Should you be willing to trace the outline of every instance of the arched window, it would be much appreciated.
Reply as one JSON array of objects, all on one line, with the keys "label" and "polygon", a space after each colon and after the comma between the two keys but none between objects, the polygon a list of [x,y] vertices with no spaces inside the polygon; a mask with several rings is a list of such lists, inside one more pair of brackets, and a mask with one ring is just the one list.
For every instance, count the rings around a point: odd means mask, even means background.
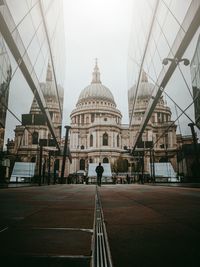
[{"label": "arched window", "polygon": [[81,149],[83,150],[84,149],[84,145],[81,145]]},{"label": "arched window", "polygon": [[34,131],[32,135],[32,144],[38,144],[38,132],[36,132]]},{"label": "arched window", "polygon": [[85,160],[84,159],[80,159],[80,170],[85,170]]},{"label": "arched window", "polygon": [[108,146],[108,135],[109,134],[105,133],[103,135],[103,146]]},{"label": "arched window", "polygon": [[119,147],[119,133],[117,136],[117,147]]},{"label": "arched window", "polygon": [[93,159],[91,157],[89,160],[89,163],[93,163]]},{"label": "arched window", "polygon": [[90,138],[90,147],[94,146],[93,145],[93,135],[91,133]]},{"label": "arched window", "polygon": [[104,158],[103,159],[103,163],[109,163],[109,159],[106,157]]}]

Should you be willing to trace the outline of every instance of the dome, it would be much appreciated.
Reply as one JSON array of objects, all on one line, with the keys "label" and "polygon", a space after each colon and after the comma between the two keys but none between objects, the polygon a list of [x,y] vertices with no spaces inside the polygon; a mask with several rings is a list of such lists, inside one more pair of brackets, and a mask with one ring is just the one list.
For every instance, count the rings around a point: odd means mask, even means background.
[{"label": "dome", "polygon": [[110,90],[105,86],[100,83],[92,83],[92,84],[86,87],[81,93],[79,97],[78,102],[79,103],[86,100],[105,100],[111,102],[115,104],[113,95],[112,94]]},{"label": "dome", "polygon": [[82,90],[82,92],[81,92],[78,100],[77,105],[82,102],[84,102],[90,100],[101,100],[110,102],[116,105],[114,99],[113,95],[109,89],[101,83],[100,78],[100,74],[98,66],[96,61],[96,63],[93,74],[93,78],[91,84]]},{"label": "dome", "polygon": [[[147,76],[145,72],[143,70],[142,75],[141,81],[139,86],[138,91],[137,97],[142,98],[149,98],[152,94],[154,88],[154,84],[148,82]],[[136,83],[134,86],[130,88],[128,94],[129,92],[129,99],[133,99],[135,97],[136,91]]]}]

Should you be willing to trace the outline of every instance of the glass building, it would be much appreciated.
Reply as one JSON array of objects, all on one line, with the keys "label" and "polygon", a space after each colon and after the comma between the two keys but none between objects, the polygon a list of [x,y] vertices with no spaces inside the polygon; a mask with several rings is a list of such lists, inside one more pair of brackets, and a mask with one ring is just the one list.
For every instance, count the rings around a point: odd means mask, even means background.
[{"label": "glass building", "polygon": [[134,100],[131,104],[131,109],[129,109],[130,119],[130,125],[134,124],[136,103],[137,103],[137,96],[140,95],[139,89],[142,82],[142,72],[145,71],[149,80],[154,86],[152,89],[152,97],[148,103],[148,107],[143,115],[141,126],[137,133],[134,146],[140,138],[161,96],[167,103],[171,109],[173,122],[178,126],[177,129],[180,134],[191,134],[188,122],[194,122],[194,109],[190,70],[189,65],[185,65],[183,59],[186,58],[191,62],[200,30],[200,24],[199,20],[200,12],[200,2],[196,0],[189,0],[183,1],[179,0],[173,1],[168,0],[164,1],[141,0],[139,3],[135,0],[135,6],[137,7],[133,12],[133,19],[129,50],[128,65],[128,85],[130,89],[135,84],[136,86]]},{"label": "glass building", "polygon": [[[185,140],[184,136],[191,136],[191,130],[188,124],[199,120],[200,109],[199,108],[199,99],[194,101],[194,99],[199,91],[199,51],[200,47],[198,42],[195,54],[194,53],[200,31],[200,3],[198,0],[174,1],[169,0],[161,1],[144,0],[138,1],[134,0],[136,9],[134,10],[128,60],[129,112],[129,126],[135,128],[136,132],[133,137],[133,152],[139,150],[138,146],[143,142],[148,141],[152,141],[151,150],[153,163],[161,162],[158,154],[165,153],[162,162],[172,161],[172,151],[174,151],[173,158],[177,173],[193,175],[184,169],[177,161],[176,151],[184,144]],[[144,82],[143,74],[145,71],[147,78],[151,85],[148,92]],[[153,134],[147,135],[152,126],[154,130]],[[191,142],[192,138],[187,138],[187,143]],[[153,166],[150,158],[150,167]],[[191,84],[191,73],[192,79],[193,87]],[[145,100],[144,95],[149,97]],[[191,72],[189,64],[191,61]]]},{"label": "glass building", "polygon": [[[15,127],[21,120],[21,114],[29,112],[34,97],[36,98],[41,111],[45,114],[52,137],[56,137],[54,128],[51,122],[51,118],[45,103],[44,97],[39,83],[45,82],[48,65],[48,62],[51,65],[57,98],[59,102],[59,95],[58,85],[63,86],[65,65],[65,52],[63,12],[62,1],[33,1],[23,0],[19,2],[10,0],[0,2],[0,17],[1,31],[11,64],[12,74],[10,82],[10,92],[8,106],[8,113],[6,123],[6,136],[12,138]],[[60,111],[62,115],[62,107],[60,103]]]},{"label": "glass building", "polygon": [[[22,144],[32,146],[27,139],[27,130],[34,141],[35,125],[33,121],[25,121],[24,117],[32,112],[33,105],[38,108],[36,114],[43,114],[42,125],[46,127],[42,131],[41,121],[35,124],[40,124],[38,135],[38,140],[47,138],[53,140],[54,146],[59,148],[60,144],[63,107],[63,96],[65,63],[65,42],[63,12],[63,0],[23,0],[19,1],[11,0],[0,0],[0,53],[1,66],[0,70],[1,100],[5,98],[4,105],[0,105],[1,128],[5,128],[5,132],[4,139],[4,151],[8,140],[8,147],[10,152],[18,156]],[[24,129],[21,133],[20,138],[15,139],[18,132],[15,130],[20,127]],[[56,105],[56,115],[52,115],[53,105]],[[4,90],[5,85],[9,83],[9,90]],[[47,77],[49,72],[52,77]],[[35,115],[30,118],[35,118]]]},{"label": "glass building", "polygon": [[[63,0],[36,1],[28,0],[17,1],[9,0],[0,2],[0,19],[1,31],[11,64],[12,74],[10,82],[10,90],[8,106],[8,111],[6,123],[6,136],[12,138],[14,135],[13,131],[15,127],[21,120],[21,114],[29,112],[34,97],[36,98],[41,111],[45,114],[51,135],[55,138],[55,130],[51,122],[51,117],[46,106],[44,97],[39,83],[45,82],[48,65],[48,62],[51,65],[57,98],[59,102],[59,94],[58,85],[63,87],[65,66],[65,52],[63,12]],[[62,107],[60,103],[60,111],[62,115]]]},{"label": "glass building", "polygon": [[194,102],[195,121],[196,124],[199,129],[200,129],[200,36],[199,36],[195,52],[193,58],[191,62],[191,75],[193,92]]},{"label": "glass building", "polygon": [[3,149],[4,139],[5,127],[7,110],[9,93],[9,88],[12,72],[10,62],[4,41],[1,35],[0,36],[0,151],[4,150]]}]

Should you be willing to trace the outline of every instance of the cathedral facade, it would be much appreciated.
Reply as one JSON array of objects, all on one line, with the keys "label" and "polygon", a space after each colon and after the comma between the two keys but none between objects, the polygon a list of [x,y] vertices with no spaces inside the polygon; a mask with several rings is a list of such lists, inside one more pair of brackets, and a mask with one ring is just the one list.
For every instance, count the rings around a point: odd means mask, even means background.
[{"label": "cathedral facade", "polygon": [[[109,89],[101,83],[99,67],[96,62],[92,76],[92,80],[91,84],[82,90],[80,94],[75,108],[71,113],[70,148],[72,159],[72,163],[69,167],[69,172],[74,173],[80,170],[88,170],[88,163],[96,163],[101,162],[106,163],[110,163],[112,170],[116,172],[118,165],[123,162],[123,170],[127,172],[134,172],[138,166],[138,157],[130,153],[136,133],[139,127],[153,89],[153,84],[149,83],[145,72],[143,71],[132,122],[130,127],[122,124],[122,114],[117,108],[113,95]],[[170,161],[176,170],[176,126],[168,127],[172,123],[170,109],[161,97],[143,134],[141,149],[144,153],[144,171],[148,172],[149,168],[150,158],[148,151],[148,143],[154,144],[154,158],[155,162],[161,162]],[[128,92],[129,115],[131,118],[132,106],[134,101],[136,86],[134,85]]]},{"label": "cathedral facade", "polygon": [[[52,137],[48,127],[46,120],[39,107],[36,98],[34,98],[32,104],[29,114],[22,114],[22,125],[16,126],[15,131],[15,138],[14,147],[12,153],[16,155],[16,161],[29,162],[36,162],[36,167],[35,174],[38,175],[39,171],[39,162],[41,157],[40,153],[40,140],[47,140],[47,144],[43,147],[42,156],[42,167],[45,173],[49,172],[52,173],[56,171],[59,172],[60,168],[59,164],[60,158],[56,156],[56,152],[55,143],[51,147]],[[63,107],[63,101],[64,91],[62,87],[58,85],[58,93],[59,99],[58,99],[56,91],[55,83],[53,79],[52,69],[49,63],[47,67],[46,81],[40,84],[41,90],[44,96],[45,101],[51,117],[52,123],[55,129],[57,139],[61,144],[61,135],[62,119],[60,111],[59,106]],[[10,146],[10,143],[7,145]]]}]

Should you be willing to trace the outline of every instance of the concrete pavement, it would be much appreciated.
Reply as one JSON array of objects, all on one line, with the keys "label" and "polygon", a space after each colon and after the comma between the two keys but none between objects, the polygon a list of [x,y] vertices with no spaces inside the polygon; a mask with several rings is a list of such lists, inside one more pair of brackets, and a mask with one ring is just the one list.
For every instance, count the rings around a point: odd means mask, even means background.
[{"label": "concrete pavement", "polygon": [[94,210],[94,204],[95,186],[86,187],[80,186],[57,185],[55,186],[31,187],[11,189],[5,189],[0,191],[0,206],[1,218],[0,223],[1,227],[0,234],[1,252],[1,260],[3,257],[7,265],[3,266],[89,266],[91,254],[91,242],[93,226]]},{"label": "concrete pavement", "polygon": [[[104,185],[98,188],[100,194],[112,257],[114,266],[132,266],[136,267],[151,266],[199,266],[200,232],[200,188],[185,188],[127,184],[125,185]],[[1,246],[0,256],[7,263],[2,266],[90,266],[93,223],[94,223],[95,193],[96,187],[92,185],[54,185],[38,187],[12,188],[0,190],[0,242]]]},{"label": "concrete pavement", "polygon": [[114,266],[132,266],[136,267],[147,266],[199,266],[200,232],[200,213],[199,209],[200,199],[200,189],[195,189],[146,186],[138,185],[110,186],[101,188],[100,191],[109,240]]}]

